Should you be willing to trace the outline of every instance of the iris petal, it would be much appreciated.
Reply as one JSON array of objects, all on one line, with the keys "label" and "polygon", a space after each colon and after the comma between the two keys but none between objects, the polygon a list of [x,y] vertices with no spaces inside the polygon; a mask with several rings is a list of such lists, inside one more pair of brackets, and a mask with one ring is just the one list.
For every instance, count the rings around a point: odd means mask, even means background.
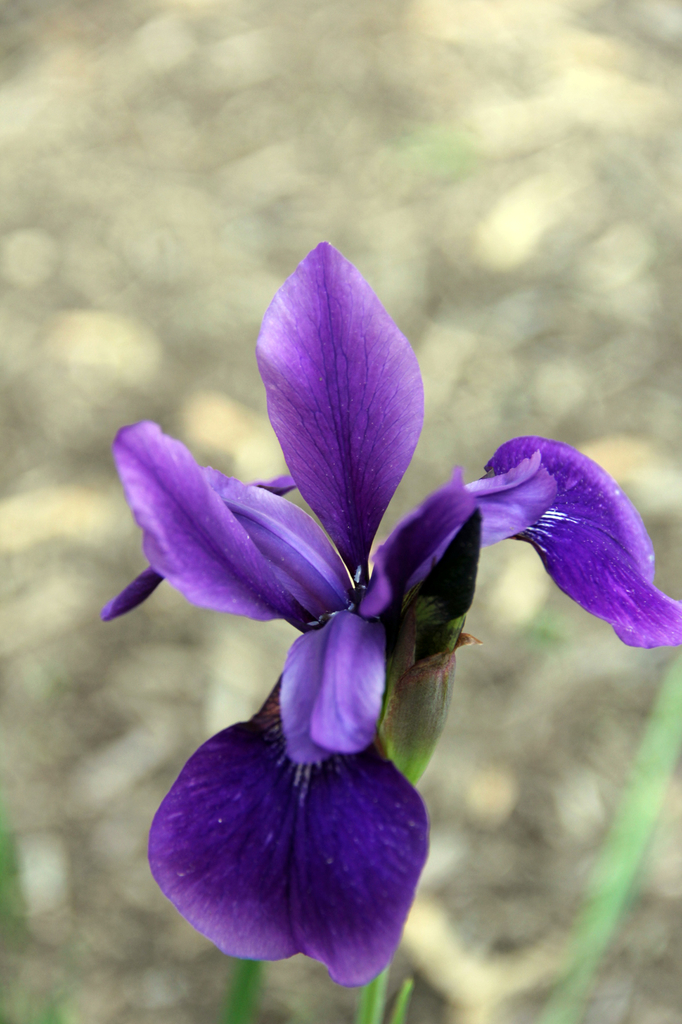
[{"label": "iris petal", "polygon": [[522,537],[532,543],[540,553],[547,570],[559,587],[586,610],[610,623],[621,640],[632,646],[651,647],[682,644],[682,603],[672,599],[653,586],[654,558],[652,545],[639,514],[613,478],[594,462],[568,445],[537,437],[521,437],[508,442],[498,449],[486,468],[492,468],[496,475],[506,473],[539,449],[543,465],[556,481],[557,491],[554,503],[537,521],[523,532]]},{"label": "iris petal", "polygon": [[474,511],[476,502],[463,484],[462,472],[459,468],[454,471],[452,480],[436,491],[399,523],[385,543],[378,548],[375,556],[373,574],[366,594],[360,606],[361,615],[371,617],[385,613],[389,608],[399,613],[403,595],[409,589],[425,578],[432,567],[442,556],[452,539]]},{"label": "iris petal", "polygon": [[143,422],[120,430],[114,443],[114,456],[128,502],[143,533],[143,548],[153,570],[165,578],[189,600],[200,606],[261,619],[283,617],[297,625],[305,623],[307,616],[296,600],[278,581],[269,564],[240,524],[209,485],[202,471],[184,445],[162,433],[157,424]]},{"label": "iris petal", "polygon": [[483,548],[520,533],[535,522],[553,503],[557,489],[556,482],[541,464],[542,457],[540,451],[536,451],[504,474],[480,479],[467,485],[467,490],[474,495],[483,516],[481,542]]},{"label": "iris petal", "polygon": [[263,480],[252,481],[250,485],[256,486],[275,494],[282,496],[288,493],[292,490],[296,488],[295,480],[289,475],[281,475],[274,478]]},{"label": "iris petal", "polygon": [[152,873],[164,893],[191,924],[215,943],[226,954],[243,958],[280,959],[300,951],[324,963],[336,983],[349,986],[366,984],[388,964],[396,948],[427,852],[427,815],[420,796],[394,766],[372,750],[353,756],[337,756],[319,765],[300,767],[285,758],[280,727],[276,723],[265,730],[252,723],[233,726],[209,740],[190,758],[157,813],[151,828],[149,850]]},{"label": "iris petal", "polygon": [[164,577],[149,567],[139,575],[118,595],[106,604],[99,615],[103,621],[109,621],[133,609],[146,600],[162,581]]},{"label": "iris petal", "polygon": [[266,313],[257,346],[258,365],[266,388],[270,418],[297,486],[337,546],[352,575],[365,566],[371,542],[383,514],[413,454],[423,421],[423,390],[417,361],[409,344],[358,271],[329,243],[322,243],[306,257],[276,295]]},{"label": "iris petal", "polygon": [[282,583],[315,618],[329,612],[346,608],[349,602],[350,580],[343,563],[317,523],[299,507],[260,486],[246,485],[209,468],[203,471],[213,490],[219,495],[236,518],[243,526],[256,546],[269,561]]},{"label": "iris petal", "polygon": [[298,638],[289,651],[283,672],[281,696],[283,726],[286,738],[288,756],[299,764],[319,761],[333,753],[353,753],[363,750],[372,742],[381,707],[386,671],[386,636],[382,623],[368,622],[347,610],[332,616],[327,624]]}]

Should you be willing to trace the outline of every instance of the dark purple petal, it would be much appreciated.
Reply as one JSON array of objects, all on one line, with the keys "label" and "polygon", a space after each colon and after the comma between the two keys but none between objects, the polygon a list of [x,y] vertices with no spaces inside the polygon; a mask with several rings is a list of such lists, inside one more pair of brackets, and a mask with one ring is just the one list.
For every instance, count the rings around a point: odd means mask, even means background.
[{"label": "dark purple petal", "polygon": [[281,697],[282,721],[287,744],[287,754],[295,762],[304,764],[319,761],[333,753],[355,753],[364,749],[373,741],[377,721],[381,708],[386,672],[386,637],[383,625],[377,622],[370,623],[347,610],[333,616],[326,625],[297,639],[288,653],[282,678]]},{"label": "dark purple petal", "polygon": [[299,766],[286,759],[280,728],[276,724],[264,732],[252,723],[233,726],[209,740],[189,760],[158,811],[151,828],[149,850],[152,873],[164,893],[191,924],[230,956],[257,959],[279,959],[301,952],[325,963],[334,982],[351,987],[367,983],[389,963],[397,946],[427,852],[428,821],[422,799],[396,768],[371,749],[355,756],[337,755],[318,765]]},{"label": "dark purple petal", "polygon": [[531,457],[527,458],[504,474],[480,479],[467,485],[467,490],[475,497],[483,518],[482,524],[481,547],[489,546],[519,533],[537,521],[540,517],[553,503],[557,489],[556,481],[541,464],[541,453],[537,450]]},{"label": "dark purple petal", "polygon": [[277,495],[282,496],[288,493],[292,490],[296,488],[296,483],[290,475],[283,475],[267,480],[261,480],[253,481],[250,485],[259,487]]},{"label": "dark purple petal", "polygon": [[417,361],[409,344],[358,271],[329,243],[322,243],[306,257],[276,295],[266,313],[257,346],[258,363],[267,391],[269,415],[297,486],[334,541],[353,575],[366,564],[371,542],[383,514],[413,454],[423,421],[423,390]]},{"label": "dark purple petal", "polygon": [[162,581],[164,577],[149,567],[138,576],[117,596],[106,604],[99,615],[103,621],[109,621],[133,609],[146,600]]},{"label": "dark purple petal", "polygon": [[247,485],[207,467],[204,473],[212,489],[217,493],[244,528],[255,545],[268,560],[283,586],[316,618],[326,613],[345,608],[349,605],[351,582],[344,564],[317,523],[304,511],[284,498],[255,485]]},{"label": "dark purple petal", "polygon": [[360,606],[361,615],[369,618],[382,614],[389,608],[395,608],[399,611],[403,596],[410,588],[422,581],[442,556],[451,541],[476,508],[476,502],[463,484],[461,469],[456,468],[451,481],[436,491],[399,523],[386,541],[376,552],[372,577],[366,594]]},{"label": "dark purple petal", "polygon": [[639,514],[616,482],[597,464],[568,445],[537,437],[521,437],[508,442],[497,451],[488,465],[496,474],[504,474],[539,449],[543,465],[555,479],[558,490],[553,505],[521,536],[533,544],[540,553],[547,570],[559,587],[589,612],[609,622],[622,640],[631,646],[650,647],[682,644],[682,603],[673,600],[653,586],[654,564],[653,549]]},{"label": "dark purple petal", "polygon": [[157,424],[143,422],[120,430],[114,443],[114,456],[128,502],[138,524],[144,531],[143,548],[153,570],[165,578],[189,600],[200,606],[261,619],[283,617],[302,625],[307,617],[300,605],[282,586],[269,563],[209,484],[202,471],[184,445],[162,433]]}]

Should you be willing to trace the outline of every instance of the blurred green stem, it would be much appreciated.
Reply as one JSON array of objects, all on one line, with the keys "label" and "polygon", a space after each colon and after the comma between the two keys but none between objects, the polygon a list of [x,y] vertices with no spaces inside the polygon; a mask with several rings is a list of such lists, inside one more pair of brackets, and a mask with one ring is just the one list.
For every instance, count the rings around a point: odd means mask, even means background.
[{"label": "blurred green stem", "polygon": [[388,967],[372,981],[361,988],[356,1024],[382,1024],[384,1013],[388,978],[390,967]]},{"label": "blurred green stem", "polygon": [[404,1024],[410,1000],[414,986],[414,978],[408,978],[403,983],[395,1001],[389,1024]]},{"label": "blurred green stem", "polygon": [[537,1024],[578,1024],[582,1020],[586,1004],[601,960],[636,890],[637,877],[661,811],[669,781],[679,757],[682,744],[682,659],[678,658],[669,668],[648,721],[640,748],[636,757],[631,777],[623,795],[614,821],[599,855],[589,882],[585,901],[575,923],[570,943],[566,968]]},{"label": "blurred green stem", "polygon": [[220,1024],[253,1024],[258,1005],[263,969],[262,961],[244,960],[236,960]]},{"label": "blurred green stem", "polygon": [[0,800],[0,928],[4,940],[16,940],[23,932],[24,921],[22,912],[23,908],[19,890],[15,846],[1,797]]}]

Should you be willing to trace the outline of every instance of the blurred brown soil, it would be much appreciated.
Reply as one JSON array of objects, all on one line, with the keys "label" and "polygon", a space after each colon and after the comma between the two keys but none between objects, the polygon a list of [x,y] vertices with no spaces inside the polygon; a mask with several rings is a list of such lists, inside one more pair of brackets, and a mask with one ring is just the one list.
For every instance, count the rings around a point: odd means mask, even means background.
[{"label": "blurred brown soil", "polygon": [[[0,972],[37,996],[62,986],[75,1020],[87,1024],[202,1024],[215,1020],[230,963],[176,914],[149,878],[145,838],[153,812],[186,758],[205,737],[254,711],[277,677],[292,634],[288,627],[233,619],[194,608],[163,587],[136,613],[104,627],[97,610],[145,564],[110,460],[109,445],[119,425],[150,417],[190,445],[200,460],[250,480],[282,468],[253,354],[260,318],[276,289],[310,248],[326,237],[356,263],[417,349],[425,379],[428,414],[417,455],[389,511],[385,529],[461,464],[472,480],[502,441],[523,432],[555,437],[585,449],[615,474],[640,509],[657,547],[659,587],[682,599],[682,372],[679,325],[682,302],[682,4],[673,0],[372,0],[136,0],[6,0],[0,6],[0,230],[3,498],[0,504],[1,785],[17,837],[31,939],[22,954],[2,953]],[[485,643],[461,651],[449,727],[421,787],[433,817],[432,852],[392,982],[417,969],[412,1024],[531,1024],[542,1001],[670,652],[629,649],[550,585],[532,549],[510,542],[483,553],[478,599],[466,627]],[[603,967],[587,1020],[595,1024],[682,1024],[682,778],[675,778],[643,881],[642,895]],[[330,984],[323,968],[300,957],[269,968],[263,1023],[350,1022],[354,995]]]}]

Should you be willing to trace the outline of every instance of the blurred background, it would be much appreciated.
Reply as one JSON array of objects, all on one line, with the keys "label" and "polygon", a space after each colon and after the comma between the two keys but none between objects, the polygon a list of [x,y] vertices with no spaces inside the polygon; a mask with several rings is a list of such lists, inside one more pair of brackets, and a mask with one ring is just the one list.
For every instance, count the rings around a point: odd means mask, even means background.
[{"label": "blurred background", "polygon": [[[278,286],[319,239],[328,239],[359,267],[418,352],[426,386],[426,422],[417,455],[386,517],[384,532],[460,464],[472,480],[501,442],[531,432],[576,444],[616,476],[641,511],[657,548],[659,587],[682,599],[682,372],[679,325],[682,303],[682,2],[659,0],[2,0],[0,109],[0,232],[3,496],[0,505],[1,793],[16,852],[26,933],[0,953],[10,1024],[57,993],[66,1020],[79,1024],[204,1024],[215,1021],[231,964],[177,915],[151,881],[144,851],[151,816],[188,755],[210,734],[253,713],[278,676],[293,630],[280,623],[254,623],[193,608],[164,585],[132,615],[103,626],[97,611],[146,564],[110,458],[110,442],[119,425],[150,417],[191,447],[198,460],[248,480],[284,470],[253,354],[261,316]],[[391,982],[417,971],[411,1024],[532,1024],[558,968],[559,955],[671,652],[631,649],[557,591],[528,546],[509,542],[483,553],[477,601],[466,626],[484,645],[462,650],[448,730],[421,785],[433,822],[431,855]],[[640,897],[603,966],[586,1020],[592,1024],[682,1024],[682,777],[675,777],[642,878]],[[331,984],[322,966],[299,957],[268,968],[263,1024],[345,1024],[356,996]]]}]

